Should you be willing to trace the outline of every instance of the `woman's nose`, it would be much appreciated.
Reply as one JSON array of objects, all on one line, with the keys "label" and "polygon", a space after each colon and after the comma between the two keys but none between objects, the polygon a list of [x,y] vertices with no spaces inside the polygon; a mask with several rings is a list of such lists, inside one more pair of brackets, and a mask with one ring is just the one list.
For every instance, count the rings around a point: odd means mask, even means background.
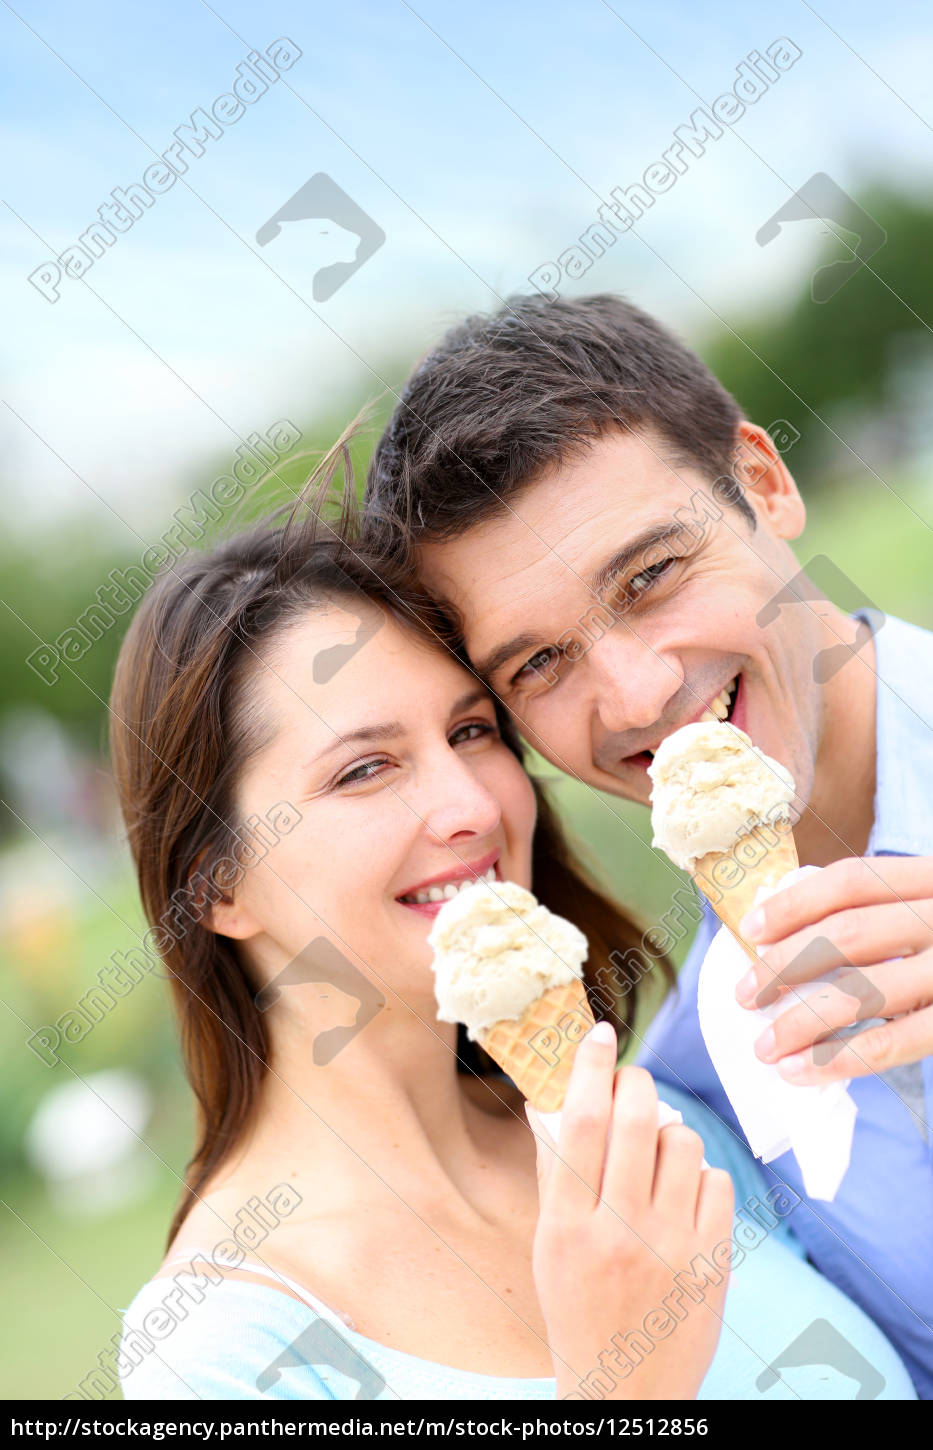
[{"label": "woman's nose", "polygon": [[671,700],[683,686],[684,674],[679,662],[653,647],[628,628],[618,627],[609,631],[590,650],[590,666],[593,671],[598,715],[605,730],[614,733],[648,728],[662,718]]},{"label": "woman's nose", "polygon": [[449,748],[432,769],[420,799],[420,812],[427,827],[438,840],[445,844],[458,836],[486,836],[495,831],[501,821],[501,807],[497,799],[480,781],[463,758]]}]

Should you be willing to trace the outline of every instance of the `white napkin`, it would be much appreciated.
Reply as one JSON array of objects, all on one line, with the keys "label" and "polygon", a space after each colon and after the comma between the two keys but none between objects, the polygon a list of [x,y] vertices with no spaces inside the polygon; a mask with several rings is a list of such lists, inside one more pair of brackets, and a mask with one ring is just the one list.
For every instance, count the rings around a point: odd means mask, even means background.
[{"label": "white napkin", "polygon": [[[793,1149],[801,1170],[807,1196],[832,1202],[849,1165],[857,1109],[846,1080],[822,1086],[796,1085],[780,1077],[776,1064],[764,1064],[755,1055],[753,1045],[768,1024],[797,1001],[817,992],[840,973],[835,971],[820,979],[798,985],[771,1006],[753,1011],[741,1006],[735,998],[735,988],[750,968],[746,953],[725,926],[720,929],[712,942],[700,970],[698,985],[699,1024],[709,1055],[753,1153],[766,1163]],[[789,872],[775,888],[759,888],[756,905],[818,868],[806,867]]]},{"label": "white napkin", "polygon": [[[538,1118],[555,1143],[558,1143],[562,1113],[560,1109],[550,1112],[542,1112],[536,1109]],[[658,1105],[659,1115],[659,1127],[663,1127],[673,1123],[683,1123],[682,1113],[660,1099]],[[702,1166],[707,1169],[709,1166],[704,1157]]]}]

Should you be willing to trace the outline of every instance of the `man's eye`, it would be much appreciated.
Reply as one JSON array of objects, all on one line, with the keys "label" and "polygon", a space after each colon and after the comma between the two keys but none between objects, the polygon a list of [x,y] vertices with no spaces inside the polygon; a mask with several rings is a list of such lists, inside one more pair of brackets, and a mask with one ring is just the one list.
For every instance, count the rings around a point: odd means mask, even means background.
[{"label": "man's eye", "polygon": [[555,646],[548,646],[538,651],[526,661],[513,678],[513,683],[521,681],[526,683],[530,682],[534,674],[541,676],[547,683],[553,683],[556,673],[556,668],[560,658],[560,652]]},{"label": "man's eye", "polygon": [[669,571],[676,561],[675,557],[666,557],[657,563],[650,565],[630,578],[625,593],[638,597],[646,592],[661,577]]}]

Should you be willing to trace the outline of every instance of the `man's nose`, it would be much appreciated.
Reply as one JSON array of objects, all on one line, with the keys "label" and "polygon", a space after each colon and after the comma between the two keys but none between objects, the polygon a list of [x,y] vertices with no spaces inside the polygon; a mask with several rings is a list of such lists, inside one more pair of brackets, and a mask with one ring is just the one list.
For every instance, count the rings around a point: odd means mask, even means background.
[{"label": "man's nose", "polygon": [[684,674],[678,658],[654,647],[623,624],[619,624],[594,643],[590,652],[590,668],[593,675],[596,708],[604,729],[612,733],[648,728],[663,717],[670,702],[684,684]]},{"label": "man's nose", "polygon": [[429,831],[443,844],[452,843],[456,837],[487,836],[496,830],[501,820],[501,807],[498,801],[478,779],[462,756],[448,747],[432,766],[415,803]]}]

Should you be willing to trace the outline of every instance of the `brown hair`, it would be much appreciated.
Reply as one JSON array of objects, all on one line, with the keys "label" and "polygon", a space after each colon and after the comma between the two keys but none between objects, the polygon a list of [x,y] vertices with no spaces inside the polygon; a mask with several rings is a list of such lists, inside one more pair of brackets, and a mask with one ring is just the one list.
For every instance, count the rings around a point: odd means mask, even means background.
[{"label": "brown hair", "polygon": [[[170,1243],[200,1190],[240,1139],[250,1119],[268,1063],[268,1033],[234,942],[211,931],[202,919],[211,903],[225,893],[211,875],[217,862],[229,861],[238,839],[233,814],[235,785],[244,762],[261,742],[261,726],[246,708],[251,680],[272,638],[309,608],[349,596],[374,601],[402,624],[463,655],[450,637],[451,625],[438,607],[415,591],[406,576],[362,544],[345,435],[307,488],[312,507],[297,507],[284,527],[274,517],[162,573],[145,596],[121,647],[111,698],[111,753],[115,778],[146,915],[158,932],[158,949],[168,969],[187,1073],[198,1103],[198,1139],[169,1236]],[[674,977],[665,959],[643,955],[638,928],[588,878],[575,859],[539,783],[533,782],[539,810],[533,848],[533,885],[541,902],[576,923],[589,939],[590,953],[585,973],[595,1014],[612,1020],[623,1037],[635,1013],[635,982],[656,962],[669,982]],[[341,461],[346,482],[339,518],[333,526],[325,521],[321,502]],[[461,1033],[458,1055],[465,1070],[488,1070],[489,1062]],[[502,735],[520,761],[524,755],[513,726],[496,703]],[[180,935],[165,925],[185,915]]]},{"label": "brown hair", "polygon": [[741,409],[696,355],[651,317],[620,297],[607,294],[551,301],[542,296],[513,296],[495,313],[474,315],[450,330],[412,373],[372,457],[365,504],[373,517],[391,525],[385,535],[390,546],[455,536],[502,510],[507,501],[540,475],[613,429],[651,430],[674,454],[667,460],[675,467],[693,464],[711,481],[721,477],[717,497],[735,504],[754,529],[755,515],[731,471]]}]

